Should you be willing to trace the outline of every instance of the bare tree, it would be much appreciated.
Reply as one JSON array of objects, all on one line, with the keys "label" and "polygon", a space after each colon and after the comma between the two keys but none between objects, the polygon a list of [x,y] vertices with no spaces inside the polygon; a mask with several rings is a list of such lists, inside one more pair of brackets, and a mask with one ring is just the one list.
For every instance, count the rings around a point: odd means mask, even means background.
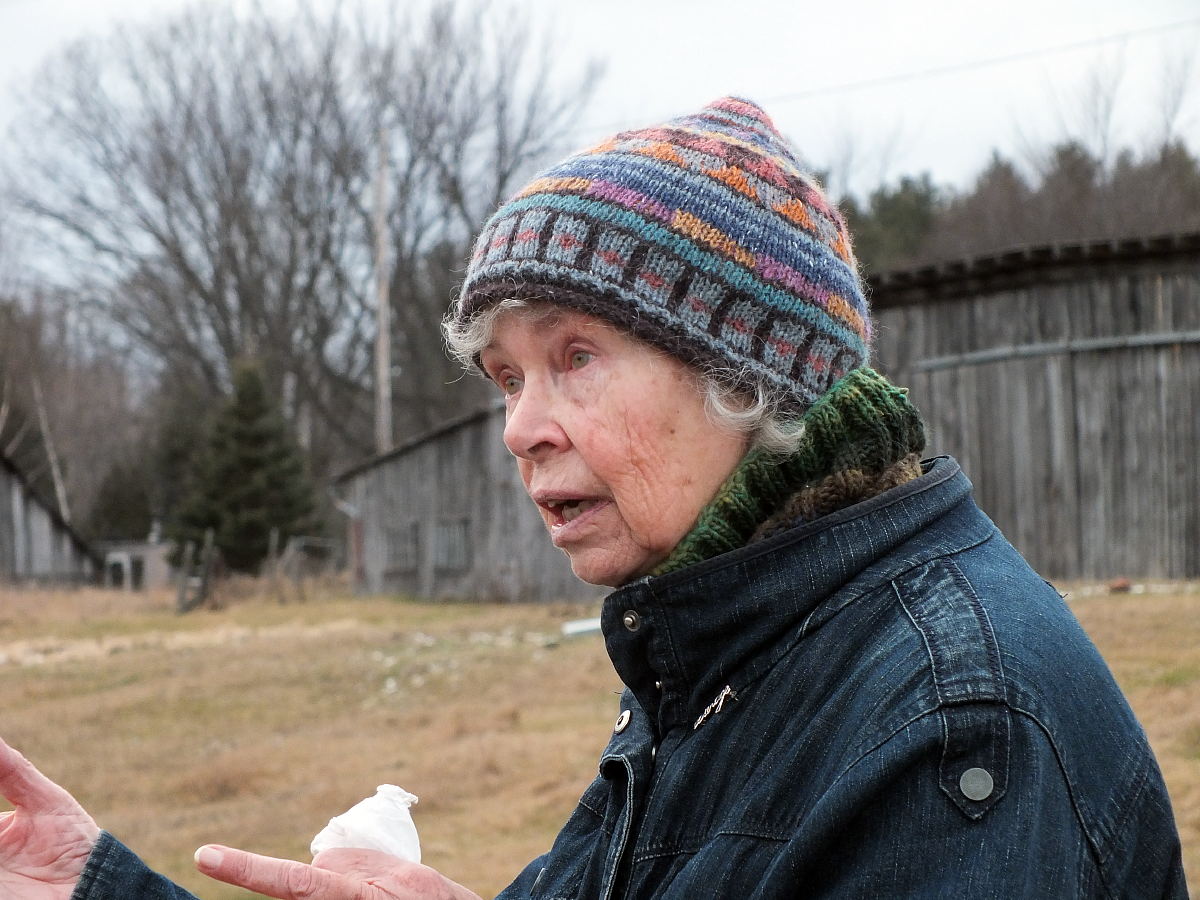
[{"label": "bare tree", "polygon": [[970,190],[949,197],[918,257],[921,262],[937,259],[952,259],[1009,248],[1023,241],[1031,241],[1032,222],[1037,214],[1033,202],[1034,192],[1013,163],[994,151],[990,162],[977,177]]},{"label": "bare tree", "polygon": [[13,224],[13,210],[0,198],[0,301],[10,301],[20,293],[24,268],[21,262],[24,252],[22,237]]},{"label": "bare tree", "polygon": [[121,353],[83,317],[73,314],[69,305],[35,296],[0,302],[0,451],[16,463],[46,501],[73,522],[93,505],[104,476],[117,461],[128,456],[140,438],[143,424],[135,411],[136,400]]},{"label": "bare tree", "polygon": [[120,30],[108,39],[78,42],[44,67],[13,137],[20,153],[10,171],[11,194],[51,242],[72,292],[108,316],[172,372],[187,372],[214,394],[227,390],[233,361],[252,355],[264,360],[272,391],[289,401],[292,420],[314,422],[310,443],[318,471],[369,452],[373,340],[371,186],[381,130],[386,136],[389,182],[397,419],[406,431],[427,427],[465,401],[447,402],[456,373],[442,351],[436,325],[453,291],[452,266],[464,262],[472,232],[521,175],[566,134],[596,72],[552,78],[526,24],[510,12],[441,1],[419,15],[375,19],[307,8],[284,21],[259,10],[243,16],[228,8],[196,7],[155,27]]},{"label": "bare tree", "polygon": [[1110,172],[1118,137],[1115,132],[1115,114],[1120,88],[1125,76],[1125,62],[1123,52],[1113,60],[1102,60],[1091,68],[1086,79],[1078,107],[1078,113],[1081,123],[1079,131],[1084,145],[1099,162],[1103,172]]},{"label": "bare tree", "polygon": [[1176,142],[1178,134],[1179,120],[1188,101],[1195,92],[1195,81],[1194,74],[1196,67],[1197,49],[1194,45],[1186,50],[1180,49],[1172,53],[1165,54],[1162,60],[1159,103],[1159,121],[1155,144],[1159,147],[1166,147]]}]

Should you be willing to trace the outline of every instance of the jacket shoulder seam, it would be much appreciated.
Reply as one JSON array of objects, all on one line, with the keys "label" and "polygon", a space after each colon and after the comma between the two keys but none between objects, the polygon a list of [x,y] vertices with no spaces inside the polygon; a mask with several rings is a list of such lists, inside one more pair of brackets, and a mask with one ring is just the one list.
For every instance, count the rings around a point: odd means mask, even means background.
[{"label": "jacket shoulder seam", "polygon": [[[1058,745],[1052,733],[1033,711],[1014,705],[1012,709],[1014,713],[1023,716],[1033,723],[1044,736],[1054,756],[1055,762],[1066,786],[1074,814],[1094,862],[1106,895],[1110,897],[1117,897],[1108,881],[1106,864],[1111,852],[1101,847],[1079,802],[1077,790]],[[1147,783],[1148,765],[1144,760],[1130,782],[1136,782],[1136,788],[1132,791],[1131,800],[1141,795]],[[1129,813],[1129,808],[1124,808],[1118,823],[1123,822]],[[1132,803],[1121,805],[1130,808]]]}]

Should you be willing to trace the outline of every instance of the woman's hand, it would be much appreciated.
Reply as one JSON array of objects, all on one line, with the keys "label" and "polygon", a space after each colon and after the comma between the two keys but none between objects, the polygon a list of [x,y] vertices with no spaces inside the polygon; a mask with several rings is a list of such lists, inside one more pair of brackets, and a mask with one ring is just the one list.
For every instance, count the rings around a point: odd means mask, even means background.
[{"label": "woman's hand", "polygon": [[92,818],[69,793],[48,779],[19,753],[0,740],[0,794],[16,809],[0,815],[0,897],[28,900],[56,900],[70,897],[81,875],[86,861],[101,832]]},{"label": "woman's hand", "polygon": [[221,846],[206,845],[196,852],[197,869],[208,876],[281,900],[479,900],[477,895],[443,876],[434,869],[377,851],[352,849],[331,849],[318,854],[311,865],[294,861],[263,856]]}]

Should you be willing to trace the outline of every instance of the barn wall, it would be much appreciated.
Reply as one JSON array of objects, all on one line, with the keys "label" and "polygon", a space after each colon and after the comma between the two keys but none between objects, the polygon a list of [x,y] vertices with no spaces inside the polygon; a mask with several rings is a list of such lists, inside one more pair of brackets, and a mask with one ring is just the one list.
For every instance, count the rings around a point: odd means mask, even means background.
[{"label": "barn wall", "polygon": [[54,552],[55,536],[53,523],[49,514],[40,504],[35,501],[28,503],[27,513],[30,524],[30,567],[27,574],[37,578],[54,575]]},{"label": "barn wall", "polygon": [[551,546],[538,513],[521,486],[513,461],[502,443],[503,412],[497,408],[381,459],[343,479],[344,493],[359,512],[362,529],[362,582],[367,591],[398,593],[429,598],[544,602],[593,599],[602,592],[575,579],[565,556]]},{"label": "barn wall", "polygon": [[32,569],[30,548],[31,544],[29,523],[27,513],[28,505],[25,487],[19,480],[13,479],[10,491],[11,503],[10,508],[13,521],[14,563],[11,576],[17,579],[28,577]]},{"label": "barn wall", "polygon": [[978,289],[968,296],[924,300],[876,309],[876,365],[909,389],[930,427],[929,453],[949,452],[957,457],[975,484],[978,502],[1037,569],[1048,576],[1102,578],[1121,576],[1200,577],[1200,297],[1200,261],[1192,254],[1173,258],[1090,265],[1085,261],[1044,273],[1036,282]]},{"label": "barn wall", "polygon": [[94,564],[84,546],[68,527],[39,500],[6,461],[0,460],[0,520],[0,581],[18,582],[25,581],[72,583],[90,580],[94,574]]},{"label": "barn wall", "polygon": [[0,465],[0,579],[5,578],[16,571],[16,529],[17,519],[15,519],[12,499],[15,480],[7,469]]},{"label": "barn wall", "polygon": [[[929,425],[928,454],[952,453],[975,484],[977,500],[1037,570],[1056,578],[1200,577],[1200,234],[1114,244],[1038,248],[875,280],[872,299],[876,324],[874,365],[908,388]],[[362,517],[362,584],[367,590],[430,597],[542,601],[597,598],[602,592],[575,580],[564,557],[552,547],[501,440],[503,413],[499,409],[476,416],[342,476],[340,489]]]}]

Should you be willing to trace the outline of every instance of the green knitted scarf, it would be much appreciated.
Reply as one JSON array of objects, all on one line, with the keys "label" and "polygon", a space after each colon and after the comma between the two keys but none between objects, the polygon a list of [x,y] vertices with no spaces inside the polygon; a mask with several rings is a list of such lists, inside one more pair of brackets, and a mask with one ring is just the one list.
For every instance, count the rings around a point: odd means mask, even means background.
[{"label": "green knitted scarf", "polygon": [[700,514],[696,523],[671,554],[652,574],[664,574],[741,547],[761,536],[781,516],[789,523],[833,511],[919,475],[919,454],[925,445],[924,428],[920,415],[908,400],[906,390],[894,386],[876,371],[865,367],[850,372],[821,397],[803,416],[804,430],[801,447],[786,458],[760,448],[751,449]]}]

